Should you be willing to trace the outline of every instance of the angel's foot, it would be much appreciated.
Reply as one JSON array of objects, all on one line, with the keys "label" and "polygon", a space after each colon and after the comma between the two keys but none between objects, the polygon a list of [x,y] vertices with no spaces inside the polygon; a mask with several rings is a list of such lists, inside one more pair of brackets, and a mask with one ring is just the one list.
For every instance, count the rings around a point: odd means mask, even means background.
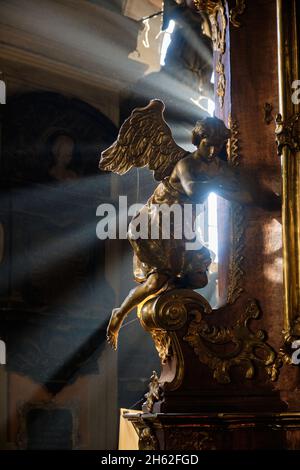
[{"label": "angel's foot", "polygon": [[118,337],[119,331],[123,321],[123,316],[120,315],[120,310],[119,308],[115,308],[112,312],[107,330],[107,340],[114,350],[118,349],[117,348]]}]

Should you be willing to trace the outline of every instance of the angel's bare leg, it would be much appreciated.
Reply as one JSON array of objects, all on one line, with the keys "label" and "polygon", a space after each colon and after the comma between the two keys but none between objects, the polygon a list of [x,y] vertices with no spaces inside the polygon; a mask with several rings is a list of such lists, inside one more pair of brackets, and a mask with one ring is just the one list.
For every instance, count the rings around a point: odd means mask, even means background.
[{"label": "angel's bare leg", "polygon": [[127,315],[144,300],[149,296],[158,293],[165,285],[169,278],[166,274],[152,273],[143,284],[131,290],[129,294],[124,301],[120,307],[113,310],[108,327],[107,332],[107,339],[114,349],[116,349],[117,345],[118,334],[122,324]]}]

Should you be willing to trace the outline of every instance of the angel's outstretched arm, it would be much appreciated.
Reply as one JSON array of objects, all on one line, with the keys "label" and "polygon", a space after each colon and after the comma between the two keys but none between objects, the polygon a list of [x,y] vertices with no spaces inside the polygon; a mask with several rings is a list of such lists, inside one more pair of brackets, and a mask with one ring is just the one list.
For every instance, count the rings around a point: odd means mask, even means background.
[{"label": "angel's outstretched arm", "polygon": [[258,207],[270,211],[276,211],[280,210],[282,201],[280,196],[270,189],[263,185],[259,179],[252,176],[243,170],[237,179],[237,187],[231,187],[231,182],[226,180],[226,178],[222,181],[213,189],[215,193],[227,200],[245,205]]},{"label": "angel's outstretched arm", "polygon": [[237,191],[233,191],[220,186],[216,186],[214,189],[214,192],[221,197],[225,198],[224,199],[244,205],[250,205],[255,204],[251,195],[247,190],[243,190],[241,189]]},{"label": "angel's outstretched arm", "polygon": [[189,163],[187,159],[183,159],[176,165],[177,175],[184,190],[187,195],[192,199],[199,199],[199,201],[205,198],[212,189],[212,178],[205,174],[205,172],[198,174],[196,179],[190,167]]},{"label": "angel's outstretched arm", "polygon": [[178,174],[182,186],[187,195],[191,198],[201,201],[207,197],[210,192],[214,192],[224,199],[244,205],[260,207],[266,210],[277,211],[281,209],[281,197],[261,184],[258,178],[254,178],[244,172],[238,175],[227,172],[221,177],[210,177],[205,172],[198,174],[196,180],[190,169],[187,160],[182,160],[177,164]]}]

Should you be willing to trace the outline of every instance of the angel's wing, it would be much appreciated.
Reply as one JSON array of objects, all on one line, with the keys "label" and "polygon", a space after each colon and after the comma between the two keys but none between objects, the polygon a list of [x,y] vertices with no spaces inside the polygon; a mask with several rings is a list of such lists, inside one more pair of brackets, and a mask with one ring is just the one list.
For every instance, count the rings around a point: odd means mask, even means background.
[{"label": "angel's wing", "polygon": [[121,175],[127,172],[133,167],[143,167],[148,165],[149,169],[154,171],[154,178],[159,181],[170,175],[176,163],[189,153],[176,144],[172,136],[171,131],[163,117],[164,105],[160,100],[151,100],[149,104],[143,108],[136,108],[128,119],[121,126],[117,140],[107,149],[101,153],[99,168],[106,171],[111,171]]}]

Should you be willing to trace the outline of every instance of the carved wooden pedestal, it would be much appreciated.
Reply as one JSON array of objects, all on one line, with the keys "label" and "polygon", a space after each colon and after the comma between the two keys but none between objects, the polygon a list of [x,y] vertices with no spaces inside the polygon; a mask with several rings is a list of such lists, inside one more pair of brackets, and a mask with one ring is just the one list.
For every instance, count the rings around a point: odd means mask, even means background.
[{"label": "carved wooden pedestal", "polygon": [[126,413],[125,417],[132,422],[139,436],[139,450],[199,450],[255,450],[300,448],[300,413],[282,413],[239,413],[175,414],[168,413],[156,414]]},{"label": "carved wooden pedestal", "polygon": [[161,360],[162,369],[160,377],[153,371],[142,414],[127,415],[139,431],[141,448],[178,449],[196,449],[259,448],[284,446],[285,432],[281,425],[282,413],[286,408],[271,384],[276,378],[281,361],[272,347],[268,344],[265,333],[261,330],[256,330],[250,322],[259,318],[260,310],[256,300],[242,298],[233,307],[228,305],[221,309],[214,311],[203,297],[194,291],[185,289],[174,289],[146,301],[139,309],[138,314],[142,325],[152,336]]}]

